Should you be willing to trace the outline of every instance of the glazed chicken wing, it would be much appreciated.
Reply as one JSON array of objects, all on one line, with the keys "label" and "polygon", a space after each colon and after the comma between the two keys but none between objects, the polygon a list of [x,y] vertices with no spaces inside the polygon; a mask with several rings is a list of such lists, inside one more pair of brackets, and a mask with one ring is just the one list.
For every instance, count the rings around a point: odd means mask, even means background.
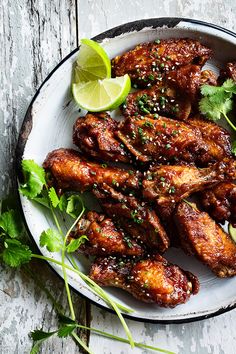
[{"label": "glazed chicken wing", "polygon": [[179,235],[182,247],[189,255],[194,255],[210,268],[218,277],[227,277],[236,275],[236,245],[227,233],[218,225],[215,222],[207,213],[199,211],[196,206],[182,201],[178,206],[175,215],[176,224],[179,230]]},{"label": "glazed chicken wing", "polygon": [[150,209],[147,204],[138,200],[133,195],[126,196],[123,194],[104,184],[101,188],[94,189],[93,192],[100,202],[102,207],[108,215],[120,225],[124,230],[141,244],[153,250],[154,249],[160,252],[166,251],[169,246],[169,239],[154,210]]},{"label": "glazed chicken wing", "polygon": [[151,170],[147,172],[146,177],[143,181],[143,196],[148,200],[155,200],[159,211],[164,216],[169,216],[172,212],[177,202],[178,202],[187,197],[195,192],[203,190],[208,187],[213,186],[221,181],[234,180],[236,177],[236,160],[226,159],[207,168],[198,169],[197,167],[191,166],[172,166],[168,165],[154,166]]},{"label": "glazed chicken wing", "polygon": [[219,160],[223,159],[224,157],[231,156],[231,140],[229,132],[225,129],[216,123],[212,122],[200,117],[196,117],[188,121],[190,125],[199,129],[205,142],[207,143],[209,149],[209,153],[213,156]]},{"label": "glazed chicken wing", "polygon": [[137,91],[129,94],[126,99],[124,103],[120,107],[123,115],[126,117],[132,116],[139,115],[143,116],[150,113],[155,115],[157,117],[161,115],[182,120],[187,120],[191,111],[191,101],[180,93],[174,88],[166,86],[155,85],[150,88],[142,90]]},{"label": "glazed chicken wing", "polygon": [[175,70],[180,67],[185,65],[192,64],[203,66],[205,62],[209,59],[212,54],[211,50],[196,40],[188,39],[169,39],[165,40],[158,40],[154,42],[140,44],[133,49],[119,56],[115,57],[112,61],[112,72],[113,76],[122,76],[128,73],[133,83],[139,87],[148,87],[158,82],[162,81],[163,77],[171,71]]},{"label": "glazed chicken wing", "polygon": [[236,186],[234,183],[226,182],[222,182],[211,188],[202,192],[200,196],[200,200],[204,209],[210,214],[212,218],[218,222],[223,223],[228,220],[236,228]]},{"label": "glazed chicken wing", "polygon": [[116,134],[132,155],[136,156],[136,160],[143,162],[148,162],[155,161],[159,163],[164,163],[168,162],[172,163],[183,162],[194,163],[201,166],[204,166],[211,162],[217,161],[215,156],[210,156],[210,150],[206,142],[205,142],[199,129],[192,126],[186,123],[163,117],[156,119],[154,115],[147,115],[144,119],[137,117],[128,117],[122,122],[120,124]]},{"label": "glazed chicken wing", "polygon": [[[150,113],[167,117],[169,117],[181,120],[187,120],[190,114],[192,106],[192,103],[196,104],[196,99],[198,95],[200,86],[204,83],[217,84],[214,74],[210,71],[201,71],[200,67],[196,65],[188,65],[179,68],[178,70],[170,72],[162,84],[156,84],[149,88],[130,93],[121,107],[122,112],[125,117],[137,115],[145,115]],[[214,77],[216,81],[212,81]]]},{"label": "glazed chicken wing", "polygon": [[111,161],[117,161],[126,163],[130,162],[130,157],[127,152],[122,145],[115,135],[115,133],[118,128],[118,122],[111,118],[108,114],[103,112],[104,113],[100,113],[92,114],[88,113],[85,117],[79,117],[76,121],[73,128],[73,140],[74,144],[78,146],[82,152],[89,156],[100,160]]},{"label": "glazed chicken wing", "polygon": [[81,218],[76,227],[75,231],[72,231],[70,235],[70,239],[76,239],[85,234],[89,240],[80,246],[79,250],[84,253],[90,255],[103,256],[108,255],[123,255],[138,256],[142,255],[144,251],[141,246],[137,244],[134,240],[127,236],[122,229],[117,229],[111,219],[107,217],[103,214],[99,214],[93,211],[89,211],[82,219]]},{"label": "glazed chicken wing", "polygon": [[123,190],[130,190],[128,189],[137,190],[139,187],[139,175],[133,170],[125,170],[117,168],[104,166],[97,163],[87,161],[77,152],[71,149],[61,149],[55,150],[49,153],[43,165],[46,170],[50,172],[53,179],[58,189],[78,191],[82,192],[83,191],[94,188],[98,185],[104,183],[110,185],[114,185],[114,179],[116,182],[116,188]]},{"label": "glazed chicken wing", "polygon": [[174,307],[179,304],[185,303],[189,298],[191,294],[196,294],[199,289],[199,283],[196,277],[192,274],[183,270],[177,266],[170,263],[158,254],[140,259],[118,258],[114,257],[98,258],[95,261],[92,265],[90,272],[90,276],[95,282],[101,286],[112,286],[124,289],[130,293],[139,300],[149,303],[155,303],[162,307]]}]

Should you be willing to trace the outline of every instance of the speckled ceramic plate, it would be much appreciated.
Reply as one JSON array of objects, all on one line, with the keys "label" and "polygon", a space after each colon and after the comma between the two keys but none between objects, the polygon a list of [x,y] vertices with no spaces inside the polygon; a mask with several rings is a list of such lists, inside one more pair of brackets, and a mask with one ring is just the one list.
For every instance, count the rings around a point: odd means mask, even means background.
[{"label": "speckled ceramic plate", "polygon": [[[49,151],[61,147],[73,147],[72,140],[72,127],[78,115],[83,115],[87,112],[79,112],[71,97],[70,83],[73,63],[77,57],[78,48],[63,60],[51,73],[39,89],[33,99],[27,112],[21,131],[17,149],[17,158],[18,164],[22,158],[30,158],[41,164]],[[214,316],[230,310],[236,307],[236,278],[226,279],[219,279],[214,276],[209,269],[192,257],[186,256],[182,251],[172,248],[164,255],[167,259],[192,272],[199,277],[201,288],[199,294],[192,296],[188,302],[173,309],[164,309],[154,305],[145,304],[136,300],[132,296],[121,290],[107,288],[107,292],[115,299],[125,305],[131,307],[135,310],[129,317],[133,319],[166,323],[172,323],[192,321]],[[157,19],[142,20],[122,25],[96,36],[94,39],[100,42],[111,58],[128,50],[142,42],[152,41],[158,38],[185,37],[197,39],[214,50],[214,58],[205,66],[217,70],[229,60],[236,57],[236,34],[227,30],[214,25],[193,20],[174,18],[161,18]],[[26,223],[33,238],[39,248],[39,236],[41,232],[49,227],[52,223],[49,215],[44,209],[21,197],[21,201]],[[92,293],[83,281],[73,273],[68,272],[69,282],[72,287],[98,305],[108,308],[106,304]],[[89,268],[88,260],[80,256],[79,267],[87,273]],[[51,265],[61,277],[61,269],[53,264]],[[48,252],[44,249],[39,249],[45,256],[49,256]],[[55,259],[60,260],[61,254],[52,254]]]}]

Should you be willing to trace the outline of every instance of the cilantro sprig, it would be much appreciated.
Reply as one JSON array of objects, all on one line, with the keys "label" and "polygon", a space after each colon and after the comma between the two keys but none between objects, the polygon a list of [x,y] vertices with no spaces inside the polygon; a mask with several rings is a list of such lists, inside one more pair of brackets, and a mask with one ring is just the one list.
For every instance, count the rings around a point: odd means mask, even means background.
[{"label": "cilantro sprig", "polygon": [[[72,336],[77,343],[86,351],[92,354],[90,349],[76,333],[77,329],[86,329],[107,337],[116,340],[138,347],[171,354],[174,354],[169,351],[135,342],[121,312],[132,312],[132,310],[112,300],[106,292],[84,273],[80,271],[74,259],[73,254],[81,245],[88,240],[85,234],[79,238],[68,242],[68,237],[86,210],[82,199],[79,194],[65,194],[58,196],[55,189],[47,185],[47,176],[43,168],[38,165],[32,160],[23,160],[22,167],[24,180],[20,185],[19,190],[21,194],[34,202],[38,203],[45,207],[50,209],[55,227],[43,231],[40,236],[40,246],[47,248],[48,252],[61,252],[61,262],[58,261],[51,257],[46,257],[40,254],[33,253],[28,244],[25,244],[22,235],[26,232],[18,212],[12,208],[0,213],[0,255],[2,262],[6,265],[13,267],[18,267],[23,266],[25,271],[31,276],[46,293],[51,300],[58,315],[59,321],[59,325],[58,329],[52,332],[46,332],[41,329],[31,332],[33,343],[31,354],[37,354],[42,343],[46,340],[55,335],[61,338],[63,337]],[[105,301],[116,313],[119,318],[127,336],[127,339],[119,337],[97,329],[84,326],[76,321],[75,313],[67,277],[67,269],[78,275],[89,287],[91,291]],[[62,269],[65,287],[67,295],[70,312],[70,317],[67,317],[63,314],[67,311],[63,310],[49,291],[31,271],[27,264],[34,258],[44,260],[59,265]],[[72,224],[68,231],[64,234],[58,217],[58,213],[66,213],[73,219]],[[67,257],[72,266],[64,262]]]},{"label": "cilantro sprig", "polygon": [[[231,79],[227,79],[221,86],[201,85],[201,91],[202,97],[199,103],[199,108],[201,113],[205,115],[208,119],[215,122],[223,118],[225,119],[234,131],[236,131],[236,126],[231,120],[228,115],[233,109],[233,96],[236,95],[236,83]],[[236,155],[236,141],[234,141],[232,147],[232,153]]]}]

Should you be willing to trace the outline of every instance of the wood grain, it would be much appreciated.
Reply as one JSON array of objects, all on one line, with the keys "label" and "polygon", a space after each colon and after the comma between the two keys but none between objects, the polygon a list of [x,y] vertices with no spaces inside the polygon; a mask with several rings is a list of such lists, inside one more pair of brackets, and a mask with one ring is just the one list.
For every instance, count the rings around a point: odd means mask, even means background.
[{"label": "wood grain", "polygon": [[[0,197],[4,196],[12,189],[14,176],[13,157],[19,130],[25,113],[31,99],[40,85],[57,63],[77,46],[76,11],[75,2],[71,0],[37,1],[33,0],[29,1],[19,0],[14,1],[2,0],[0,8],[0,65],[1,69],[0,88]],[[46,330],[53,330],[56,325],[56,318],[51,303],[38,287],[35,282],[25,276],[22,272],[6,269],[1,269],[0,290],[0,354],[25,354],[30,352],[31,341],[27,334],[32,330],[42,327]],[[62,281],[43,263],[38,262],[33,266],[33,270],[50,289],[62,304],[66,306],[66,298]],[[73,353],[78,352],[78,348],[71,339],[61,340],[56,338],[43,345],[42,353]],[[85,301],[75,295],[75,305],[79,319],[83,320],[85,316]]]},{"label": "wood grain", "polygon": [[[232,0],[227,0],[223,1],[219,0],[168,0],[164,1],[156,0],[136,0],[132,1],[118,0],[111,1],[107,0],[97,0],[97,1],[85,0],[79,10],[79,28],[80,38],[94,36],[108,29],[124,23],[144,18],[161,17],[169,17],[167,16],[193,18],[213,23],[227,28],[236,32],[236,24],[235,20],[236,8],[236,2]],[[194,353],[201,354],[209,353],[216,354],[234,354],[236,345],[236,331],[233,324],[236,322],[236,310],[217,317],[203,321],[181,325],[166,325],[144,324],[139,322],[127,321],[136,341],[142,341],[157,346],[171,350],[177,353],[186,354]],[[142,351],[139,349],[132,350],[125,344],[115,344],[109,340],[93,335],[90,341],[90,347],[97,353],[109,354],[134,353],[147,353],[151,351]],[[124,334],[119,322],[115,316],[108,313],[93,306],[92,309],[92,326],[123,336]],[[102,348],[97,351],[97,348],[101,347],[102,342]]]},{"label": "wood grain", "polygon": [[[71,0],[56,0],[52,1],[40,0],[2,0],[0,10],[0,65],[1,69],[0,84],[0,198],[12,188],[12,178],[14,174],[12,157],[21,123],[28,105],[36,90],[54,66],[67,54],[76,47],[79,33],[81,38],[93,36],[116,25],[143,18],[170,16],[190,17],[215,23],[235,31],[236,27],[235,21],[236,5],[235,0],[167,0],[136,0],[132,1],[122,0],[81,0],[78,4]],[[30,330],[42,326],[46,330],[53,330],[56,325],[55,316],[50,302],[33,281],[20,272],[1,269],[0,290],[0,354],[25,354],[29,352],[31,342],[27,335]],[[218,317],[196,323],[181,325],[162,325],[144,324],[140,322],[127,321],[136,340],[162,347],[183,354],[197,353],[228,354],[235,354],[236,340],[235,328],[236,310]],[[132,350],[124,344],[116,343],[93,334],[89,345],[95,354],[147,353],[151,351]],[[34,266],[34,270],[62,303],[66,305],[66,298],[63,292],[63,284],[46,265],[38,262]],[[92,326],[123,336],[123,331],[116,317],[93,306],[92,311]],[[79,353],[78,349],[72,341],[67,339],[63,341],[55,338],[44,345],[42,353],[69,354]],[[78,316],[82,321],[85,317],[85,303],[76,295],[75,300]]]}]

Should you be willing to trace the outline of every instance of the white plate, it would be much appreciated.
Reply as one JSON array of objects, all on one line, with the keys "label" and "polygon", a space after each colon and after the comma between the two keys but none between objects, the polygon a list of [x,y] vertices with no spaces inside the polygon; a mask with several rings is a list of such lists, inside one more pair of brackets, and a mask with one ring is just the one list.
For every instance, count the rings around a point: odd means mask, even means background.
[{"label": "white plate", "polygon": [[[73,147],[72,140],[72,127],[78,115],[85,115],[85,111],[80,112],[72,100],[70,86],[72,70],[72,65],[75,60],[79,49],[76,49],[59,64],[48,77],[39,89],[29,107],[21,131],[17,149],[17,158],[18,164],[22,158],[30,158],[41,164],[44,160],[48,152],[60,147]],[[217,315],[236,307],[236,277],[228,279],[220,279],[215,277],[210,270],[194,258],[186,256],[182,251],[172,248],[164,255],[167,259],[192,272],[199,277],[201,288],[199,294],[192,296],[188,302],[173,309],[164,309],[157,306],[143,303],[136,300],[130,295],[119,289],[107,289],[108,293],[115,299],[126,306],[132,307],[135,311],[129,316],[133,319],[166,323],[184,322],[197,320]],[[198,21],[174,18],[140,20],[117,27],[97,36],[94,39],[100,42],[111,58],[128,50],[142,42],[152,41],[158,38],[185,37],[197,39],[214,50],[214,59],[209,61],[206,67],[217,70],[228,61],[236,58],[236,34],[219,27]],[[51,225],[50,215],[44,209],[21,197],[22,206],[28,228],[39,249],[39,237],[40,233]],[[72,272],[68,272],[69,283],[73,288],[97,304],[108,308],[106,304],[92,293],[83,281]],[[84,258],[80,256],[79,265],[87,273],[90,263]],[[57,260],[61,260],[60,253],[52,255],[44,249],[39,250],[44,256],[52,256]],[[58,274],[62,275],[60,267],[51,264]]]}]

